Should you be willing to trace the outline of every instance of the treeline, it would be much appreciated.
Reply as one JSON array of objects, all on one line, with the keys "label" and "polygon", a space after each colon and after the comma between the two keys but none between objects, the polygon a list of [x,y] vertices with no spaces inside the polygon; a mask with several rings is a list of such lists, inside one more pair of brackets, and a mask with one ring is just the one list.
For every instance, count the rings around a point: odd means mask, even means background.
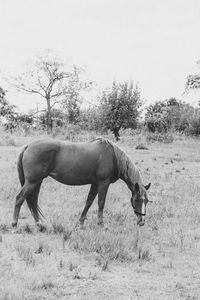
[{"label": "treeline", "polygon": [[[97,104],[88,108],[81,107],[80,105],[70,106],[64,110],[57,108],[52,109],[51,129],[56,128],[66,127],[70,124],[75,125],[84,130],[90,130],[104,133],[109,130],[114,134],[117,141],[120,137],[120,130],[128,128],[135,129],[142,128],[150,132],[164,133],[177,131],[189,135],[200,135],[200,108],[195,108],[174,98],[155,102],[144,109],[139,88],[131,83],[126,82],[122,83],[118,83],[114,82],[111,88],[106,89],[99,97]],[[10,104],[6,97],[6,92],[0,87],[0,116],[3,117],[2,125],[8,130],[13,130],[22,126],[25,129],[37,129],[47,130],[47,112],[42,112],[38,113],[32,112],[28,114],[17,113],[17,107]]]},{"label": "treeline", "polygon": [[[94,130],[100,132],[105,132],[109,130],[115,135],[117,141],[120,137],[120,130],[129,128],[133,129],[142,128],[154,133],[165,133],[171,131],[176,131],[192,135],[200,135],[200,108],[195,108],[174,98],[158,101],[146,107],[144,105],[139,87],[131,82],[115,82],[109,87],[102,91],[94,101],[90,101],[91,106],[85,105],[86,97],[84,98],[83,93],[91,90],[95,84],[92,81],[84,80],[82,76],[85,70],[73,64],[68,70],[62,60],[48,51],[44,56],[38,56],[27,66],[27,71],[17,76],[7,79],[16,90],[24,93],[37,95],[45,105],[46,108],[42,111],[35,110],[27,114],[22,114],[17,112],[17,107],[9,103],[4,89],[0,86],[0,119],[2,124],[6,129],[11,130],[22,127],[26,130],[33,129],[41,129],[51,132],[53,128],[65,127],[71,124],[75,125],[84,130]],[[195,89],[200,87],[199,77],[190,75],[187,80],[186,87]]]}]

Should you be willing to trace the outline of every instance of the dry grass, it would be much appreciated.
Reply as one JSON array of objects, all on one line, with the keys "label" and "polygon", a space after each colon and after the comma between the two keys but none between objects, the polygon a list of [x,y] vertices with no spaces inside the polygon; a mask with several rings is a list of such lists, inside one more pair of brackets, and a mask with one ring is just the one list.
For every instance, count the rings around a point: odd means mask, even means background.
[{"label": "dry grass", "polygon": [[[19,229],[17,234],[11,234],[10,227],[12,216],[15,196],[19,189],[19,185],[16,170],[16,159],[20,148],[17,136],[11,136],[16,145],[1,145],[0,150],[0,180],[1,184],[0,207],[0,300],[37,299],[109,299],[171,299],[196,300],[200,298],[199,282],[200,256],[200,203],[199,199],[200,189],[200,162],[199,141],[190,139],[175,140],[170,144],[154,143],[148,145],[148,150],[135,150],[136,145],[142,143],[146,145],[146,138],[132,136],[122,139],[120,145],[128,154],[141,170],[145,183],[152,182],[152,186],[149,192],[149,196],[153,203],[148,205],[146,223],[143,228],[137,228],[136,220],[130,204],[130,192],[123,182],[118,182],[111,186],[108,195],[105,210],[105,222],[108,229],[102,229],[97,226],[97,203],[95,202],[89,212],[84,231],[76,226],[80,213],[84,206],[89,186],[71,187],[62,185],[51,179],[46,179],[43,184],[40,195],[40,205],[46,217],[44,221],[45,228],[44,232],[37,232],[31,215],[26,205],[23,205],[19,222]],[[23,137],[24,144],[31,140],[31,136]]]}]

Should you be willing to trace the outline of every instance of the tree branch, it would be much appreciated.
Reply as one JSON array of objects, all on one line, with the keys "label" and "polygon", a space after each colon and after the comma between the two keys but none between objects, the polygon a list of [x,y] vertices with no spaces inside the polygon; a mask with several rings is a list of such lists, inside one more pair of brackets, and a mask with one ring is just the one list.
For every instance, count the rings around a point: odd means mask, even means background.
[{"label": "tree branch", "polygon": [[56,104],[60,102],[58,99],[57,101],[54,101],[54,102],[51,106],[52,109]]},{"label": "tree branch", "polygon": [[44,92],[46,95],[46,90],[41,81],[38,75],[38,79],[37,77],[38,81],[38,83],[41,88]]},{"label": "tree branch", "polygon": [[45,95],[44,95],[39,91],[31,89],[24,88],[22,87],[16,86],[19,91],[22,91],[28,93],[33,93],[38,94],[44,98],[46,98]]}]

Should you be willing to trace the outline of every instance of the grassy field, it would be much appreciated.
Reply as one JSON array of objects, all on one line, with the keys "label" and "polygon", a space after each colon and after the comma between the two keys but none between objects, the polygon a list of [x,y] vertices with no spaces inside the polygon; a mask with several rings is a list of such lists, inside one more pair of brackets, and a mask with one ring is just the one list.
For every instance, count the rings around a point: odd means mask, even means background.
[{"label": "grassy field", "polygon": [[145,184],[151,181],[152,185],[149,191],[149,198],[154,203],[148,204],[146,223],[141,229],[136,226],[136,219],[130,204],[130,192],[123,182],[119,181],[110,187],[105,207],[104,218],[108,230],[97,227],[97,203],[95,202],[88,213],[84,231],[75,225],[84,206],[89,186],[73,187],[62,185],[50,178],[46,179],[42,186],[39,203],[46,218],[44,222],[44,232],[36,232],[33,219],[26,205],[22,206],[18,227],[18,233],[12,234],[10,226],[12,219],[15,197],[20,187],[16,170],[16,162],[20,146],[39,137],[3,136],[0,145],[0,300],[85,299],[148,299],[153,300],[172,299],[195,300],[200,299],[200,153],[200,141],[192,139],[186,139],[176,140],[169,144],[155,143],[147,144],[148,150],[136,150],[137,143],[145,141],[134,138],[122,139],[119,145],[131,158],[141,171]]}]

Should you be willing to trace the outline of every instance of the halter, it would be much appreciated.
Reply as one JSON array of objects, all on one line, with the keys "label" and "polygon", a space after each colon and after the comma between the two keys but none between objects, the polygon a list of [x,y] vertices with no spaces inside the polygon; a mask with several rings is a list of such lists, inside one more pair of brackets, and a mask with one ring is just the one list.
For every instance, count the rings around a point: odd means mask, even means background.
[{"label": "halter", "polygon": [[133,208],[135,213],[141,216],[146,216],[146,213],[144,214],[140,212],[136,211],[136,209],[134,205],[132,203]]}]

